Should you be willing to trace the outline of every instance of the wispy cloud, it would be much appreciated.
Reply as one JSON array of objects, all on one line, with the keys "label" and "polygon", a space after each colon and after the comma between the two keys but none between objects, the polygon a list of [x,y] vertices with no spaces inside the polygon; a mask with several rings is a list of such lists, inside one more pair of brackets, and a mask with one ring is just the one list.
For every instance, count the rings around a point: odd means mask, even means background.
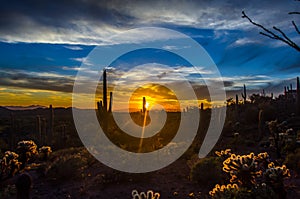
[{"label": "wispy cloud", "polygon": [[63,46],[66,48],[72,50],[78,51],[79,50],[83,50],[83,48],[79,46],[67,45],[69,46]]},{"label": "wispy cloud", "polygon": [[[236,0],[218,1],[190,1],[186,2],[180,1],[164,1],[158,0],[149,2],[123,1],[119,0],[115,1],[95,1],[91,0],[87,1],[77,1],[73,2],[63,1],[54,5],[51,0],[45,0],[42,7],[34,2],[2,3],[0,10],[2,20],[0,22],[0,40],[7,42],[54,43],[95,45],[104,45],[114,43],[112,35],[134,27],[149,26],[184,26],[202,29],[211,29],[226,30],[241,29],[245,30],[254,29],[247,21],[241,18],[241,11],[244,10],[257,21],[262,23],[267,26],[276,25],[283,28],[294,29],[286,20],[289,17],[297,21],[296,16],[288,16],[287,13],[298,6],[297,2],[289,1],[272,1],[271,3],[267,1],[262,2],[258,0],[243,2]],[[131,37],[119,42],[134,41],[139,39],[135,37]],[[65,46],[73,50],[81,50],[80,46]],[[55,15],[51,10],[56,10]]]}]

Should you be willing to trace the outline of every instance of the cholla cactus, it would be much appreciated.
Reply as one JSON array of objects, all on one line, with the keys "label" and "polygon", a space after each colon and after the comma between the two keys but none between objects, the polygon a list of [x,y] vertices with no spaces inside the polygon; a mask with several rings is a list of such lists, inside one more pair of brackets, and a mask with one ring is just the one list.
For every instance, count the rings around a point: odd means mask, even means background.
[{"label": "cholla cactus", "polygon": [[275,192],[279,197],[280,198],[285,198],[286,196],[286,192],[284,188],[284,184],[283,182],[284,178],[286,178],[290,176],[290,172],[289,171],[286,167],[285,165],[281,166],[275,166],[273,162],[268,165],[268,169],[266,170],[264,174],[266,181],[267,184],[271,187],[272,187]]},{"label": "cholla cactus", "polygon": [[152,190],[147,191],[147,193],[143,192],[139,193],[138,192],[137,190],[133,190],[132,193],[132,195],[133,199],[158,199],[160,198],[160,194],[156,192],[155,194]]},{"label": "cholla cactus", "polygon": [[235,198],[237,196],[239,189],[238,185],[236,184],[221,185],[221,187],[218,183],[213,190],[209,192],[209,194],[212,198],[216,199],[227,198]]},{"label": "cholla cactus", "polygon": [[255,183],[255,177],[261,175],[261,171],[256,171],[257,165],[256,159],[253,152],[248,155],[237,155],[233,154],[223,162],[223,171],[230,174],[231,178],[230,183],[236,182],[240,184],[240,185],[248,187]]},{"label": "cholla cactus", "polygon": [[22,141],[18,142],[18,145],[16,150],[19,155],[19,159],[22,164],[21,167],[24,168],[29,159],[33,157],[33,156],[38,154],[37,147],[37,145],[31,140],[27,141]]},{"label": "cholla cactus", "polygon": [[52,152],[51,147],[49,146],[41,146],[43,147],[39,148],[39,154],[41,159],[45,161],[48,160],[49,157]]},{"label": "cholla cactus", "polygon": [[267,181],[270,182],[275,183],[282,182],[285,177],[290,177],[290,174],[289,169],[287,169],[285,165],[281,166],[275,166],[273,162],[268,165],[268,169],[266,170],[264,174],[266,178]]},{"label": "cholla cactus", "polygon": [[232,152],[231,149],[224,149],[226,150],[216,151],[215,150],[215,154],[219,157],[227,158],[231,156]]},{"label": "cholla cactus", "polygon": [[20,167],[21,163],[17,161],[19,160],[18,159],[19,155],[15,153],[10,151],[6,151],[3,158],[2,157],[1,164],[1,176],[6,176],[11,177],[15,175],[20,169]]}]

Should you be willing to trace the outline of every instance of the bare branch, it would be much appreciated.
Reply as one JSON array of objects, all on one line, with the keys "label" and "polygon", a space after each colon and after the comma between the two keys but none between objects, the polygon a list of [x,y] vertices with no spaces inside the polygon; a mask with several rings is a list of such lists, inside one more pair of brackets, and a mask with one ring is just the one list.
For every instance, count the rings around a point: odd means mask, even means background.
[{"label": "bare branch", "polygon": [[273,25],[273,29],[279,32],[280,34],[281,32],[281,34],[286,40],[286,41],[292,45],[297,45],[292,41],[290,40],[282,30],[274,26]]},{"label": "bare branch", "polygon": [[300,32],[297,26],[293,20],[292,23],[297,33],[300,34]]},{"label": "bare branch", "polygon": [[[252,24],[262,29],[265,32],[260,32],[260,34],[261,34],[272,39],[279,40],[285,43],[290,46],[296,50],[300,52],[300,46],[299,46],[295,43],[280,29],[274,26],[273,29],[278,32],[280,33],[280,35],[275,33],[272,31],[264,27],[264,26],[253,21],[252,20],[252,19],[247,16],[243,10],[242,13],[242,18],[246,18]],[[292,22],[296,30],[300,35],[298,28],[294,22]],[[292,13],[295,14],[297,13]]]},{"label": "bare branch", "polygon": [[290,12],[287,14],[300,14],[300,12]]}]

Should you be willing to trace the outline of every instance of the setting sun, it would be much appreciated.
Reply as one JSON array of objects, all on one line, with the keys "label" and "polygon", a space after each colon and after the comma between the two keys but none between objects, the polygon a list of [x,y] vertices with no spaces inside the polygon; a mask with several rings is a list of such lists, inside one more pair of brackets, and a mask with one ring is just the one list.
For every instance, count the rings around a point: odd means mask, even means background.
[{"label": "setting sun", "polygon": [[150,108],[149,107],[149,103],[147,101],[145,105],[146,109]]}]

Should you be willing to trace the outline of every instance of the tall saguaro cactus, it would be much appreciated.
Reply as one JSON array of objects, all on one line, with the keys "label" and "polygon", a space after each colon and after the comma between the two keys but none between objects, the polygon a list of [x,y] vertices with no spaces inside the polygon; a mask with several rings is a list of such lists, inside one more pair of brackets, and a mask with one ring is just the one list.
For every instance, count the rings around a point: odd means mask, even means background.
[{"label": "tall saguaro cactus", "polygon": [[38,114],[36,117],[36,128],[37,136],[40,144],[41,142],[42,144],[42,123],[41,118]]},{"label": "tall saguaro cactus", "polygon": [[143,97],[143,108],[142,112],[145,113],[146,111],[146,99],[147,98]]},{"label": "tall saguaro cactus", "polygon": [[243,89],[243,93],[241,93],[242,97],[244,101],[244,104],[246,104],[247,95],[246,92],[246,86],[244,83]]},{"label": "tall saguaro cactus", "polygon": [[50,103],[49,109],[50,113],[49,122],[49,137],[51,140],[54,133],[53,130],[54,132],[54,111],[52,106]]},{"label": "tall saguaro cactus", "polygon": [[110,99],[109,104],[109,108],[108,112],[112,112],[112,106],[113,94],[114,93],[110,92]]},{"label": "tall saguaro cactus", "polygon": [[13,149],[14,149],[15,142],[16,126],[15,116],[12,112],[11,115],[11,132],[9,138],[10,136],[10,142],[9,140],[10,148]]},{"label": "tall saguaro cactus", "polygon": [[300,88],[299,77],[297,77],[297,83],[296,87],[297,99],[296,98],[297,102],[296,101],[297,104],[297,115],[300,116]]},{"label": "tall saguaro cactus", "polygon": [[107,81],[106,70],[104,70],[103,75],[103,106],[104,112],[107,112]]}]

